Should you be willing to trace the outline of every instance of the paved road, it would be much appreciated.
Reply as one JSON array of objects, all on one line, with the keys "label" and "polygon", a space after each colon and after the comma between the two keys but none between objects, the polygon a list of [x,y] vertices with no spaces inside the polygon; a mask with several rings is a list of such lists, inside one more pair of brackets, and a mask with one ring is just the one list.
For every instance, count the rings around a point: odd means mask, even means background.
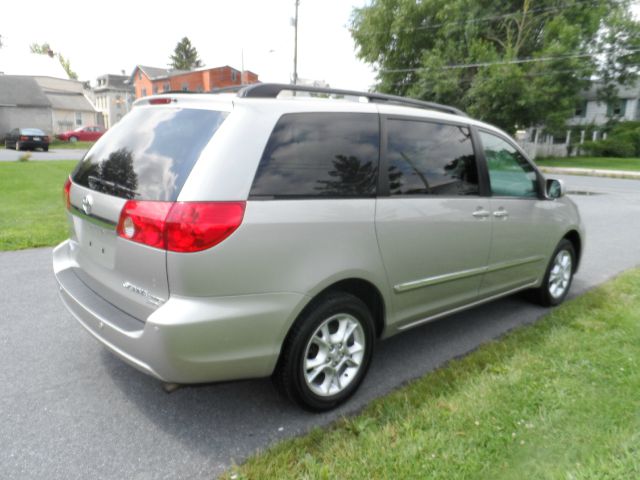
[{"label": "paved road", "polygon": [[24,151],[8,150],[0,147],[0,161],[13,161],[17,160],[22,156],[26,154],[31,154],[30,160],[80,160],[86,151],[86,149],[51,149],[47,152],[37,151]]},{"label": "paved road", "polygon": [[[4,479],[114,479],[211,478],[230,465],[282,438],[305,432],[313,426],[326,424],[340,416],[357,411],[369,401],[515,327],[535,321],[546,311],[515,296],[475,309],[392,338],[379,346],[372,368],[359,393],[344,407],[332,413],[314,415],[302,412],[279,397],[267,379],[187,388],[166,395],[154,380],[125,365],[99,346],[65,311],[58,300],[50,265],[50,248],[0,254],[0,341],[2,356],[0,406],[0,463]],[[621,271],[640,264],[640,181],[566,176],[570,191],[595,192],[599,195],[576,195],[589,231],[583,265],[574,283],[572,295],[579,294]]]}]

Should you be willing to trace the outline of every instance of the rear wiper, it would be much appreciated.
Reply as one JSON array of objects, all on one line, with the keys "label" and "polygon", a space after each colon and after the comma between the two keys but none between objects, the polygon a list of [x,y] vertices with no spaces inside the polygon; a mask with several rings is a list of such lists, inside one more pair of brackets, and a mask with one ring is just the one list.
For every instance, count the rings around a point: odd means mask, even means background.
[{"label": "rear wiper", "polygon": [[91,186],[92,182],[100,184],[111,188],[115,190],[120,190],[130,194],[134,196],[140,196],[140,194],[134,190],[127,187],[121,184],[94,176],[88,176],[88,181]]}]

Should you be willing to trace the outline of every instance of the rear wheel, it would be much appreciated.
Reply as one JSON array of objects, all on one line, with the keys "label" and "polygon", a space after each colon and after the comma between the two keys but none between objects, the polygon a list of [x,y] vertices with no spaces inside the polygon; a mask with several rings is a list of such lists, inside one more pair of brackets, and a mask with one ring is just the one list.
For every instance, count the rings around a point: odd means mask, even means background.
[{"label": "rear wheel", "polygon": [[275,383],[286,396],[306,409],[317,411],[324,411],[335,407],[346,400],[357,390],[367,371],[371,360],[375,338],[373,318],[368,308],[359,298],[347,293],[337,292],[324,296],[300,316],[286,339],[274,377]]},{"label": "rear wheel", "polygon": [[44,149],[43,150],[44,152],[48,152],[49,148],[50,147],[46,146],[42,148]]},{"label": "rear wheel", "polygon": [[541,286],[534,291],[536,299],[542,306],[554,306],[563,302],[567,295],[572,282],[576,259],[575,250],[572,243],[566,239],[562,239],[556,248],[552,256],[548,266]]},{"label": "rear wheel", "polygon": [[78,138],[76,136],[72,136],[69,138],[69,142],[74,143],[78,141]]}]

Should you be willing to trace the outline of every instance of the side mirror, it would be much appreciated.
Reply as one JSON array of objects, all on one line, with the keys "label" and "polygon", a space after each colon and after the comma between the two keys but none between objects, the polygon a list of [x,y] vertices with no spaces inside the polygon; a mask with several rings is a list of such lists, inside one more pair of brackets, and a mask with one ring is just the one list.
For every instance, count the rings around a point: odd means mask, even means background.
[{"label": "side mirror", "polygon": [[566,189],[565,185],[563,181],[559,179],[546,179],[546,197],[549,199],[557,199],[562,197],[566,195]]}]

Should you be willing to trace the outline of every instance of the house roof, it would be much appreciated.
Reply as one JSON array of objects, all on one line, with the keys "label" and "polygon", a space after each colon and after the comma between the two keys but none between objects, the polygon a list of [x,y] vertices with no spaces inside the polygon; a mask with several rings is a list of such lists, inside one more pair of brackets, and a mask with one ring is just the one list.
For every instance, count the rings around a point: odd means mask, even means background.
[{"label": "house roof", "polygon": [[11,105],[33,107],[49,107],[51,104],[47,97],[38,83],[36,82],[35,77],[16,75],[0,75],[0,105]]},{"label": "house roof", "polygon": [[129,76],[125,75],[107,74],[98,77],[98,85],[93,89],[97,91],[108,89],[127,90],[132,90],[132,86],[129,82]]},{"label": "house roof", "polygon": [[81,82],[47,77],[0,75],[0,105],[7,105],[23,107],[40,107],[78,111],[95,111],[94,107],[84,94]]},{"label": "house roof", "polygon": [[82,82],[71,80],[55,79],[47,77],[34,77],[42,91],[49,101],[52,108],[62,110],[85,111],[96,112],[95,108],[85,95]]},{"label": "house roof", "polygon": [[47,92],[46,95],[54,109],[80,111],[95,111],[94,107],[84,95],[85,94],[63,93],[57,93]]},{"label": "house roof", "polygon": [[151,80],[156,80],[169,77],[170,76],[182,74],[191,72],[187,70],[169,69],[139,65],[137,65],[129,80],[131,81],[137,69],[139,69]]}]

